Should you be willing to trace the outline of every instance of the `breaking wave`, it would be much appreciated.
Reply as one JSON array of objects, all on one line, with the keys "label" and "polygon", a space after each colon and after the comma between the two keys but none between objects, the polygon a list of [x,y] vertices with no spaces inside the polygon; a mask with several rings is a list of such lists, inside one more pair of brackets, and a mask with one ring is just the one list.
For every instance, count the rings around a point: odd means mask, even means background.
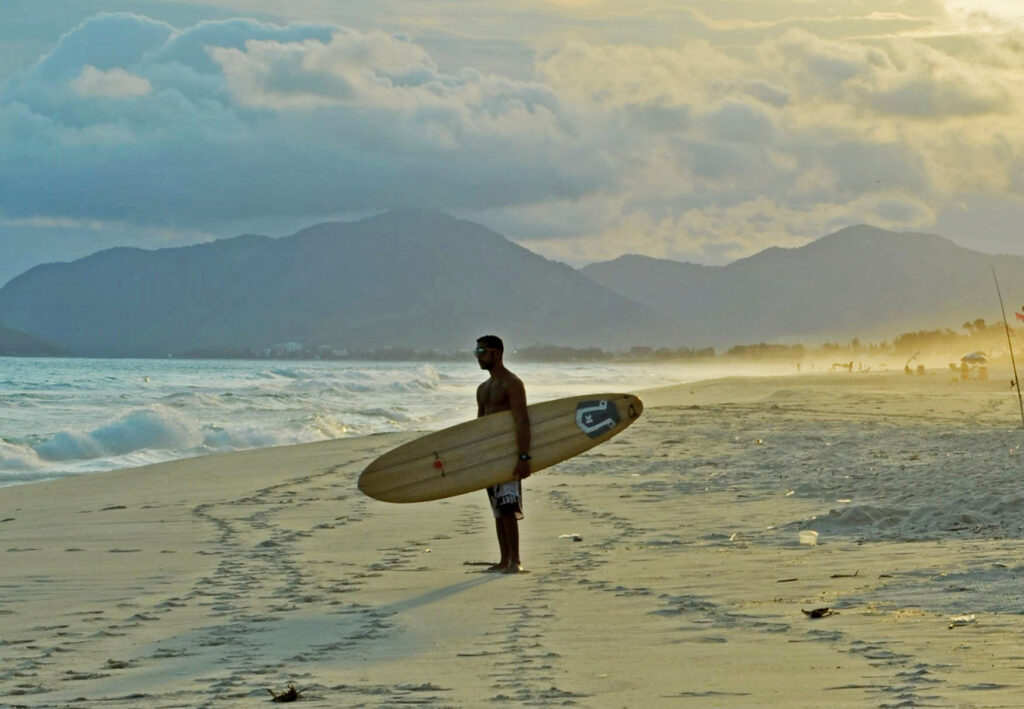
[{"label": "breaking wave", "polygon": [[[272,363],[262,361],[7,359],[0,394],[0,485],[136,466],[191,456],[387,432],[435,430],[476,416],[475,390],[484,375],[473,363],[294,362]],[[668,382],[641,369],[627,371],[603,365],[588,369],[555,365],[522,365],[516,369],[528,383],[531,402],[588,391],[635,388]]]}]

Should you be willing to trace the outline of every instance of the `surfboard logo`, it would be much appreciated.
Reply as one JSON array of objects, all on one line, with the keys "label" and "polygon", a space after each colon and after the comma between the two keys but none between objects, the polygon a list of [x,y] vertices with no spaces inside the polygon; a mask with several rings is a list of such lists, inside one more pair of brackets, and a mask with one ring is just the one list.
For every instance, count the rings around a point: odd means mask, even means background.
[{"label": "surfboard logo", "polygon": [[575,418],[577,425],[583,433],[592,438],[596,438],[613,429],[620,421],[618,409],[613,402],[607,400],[581,401],[577,406]]}]

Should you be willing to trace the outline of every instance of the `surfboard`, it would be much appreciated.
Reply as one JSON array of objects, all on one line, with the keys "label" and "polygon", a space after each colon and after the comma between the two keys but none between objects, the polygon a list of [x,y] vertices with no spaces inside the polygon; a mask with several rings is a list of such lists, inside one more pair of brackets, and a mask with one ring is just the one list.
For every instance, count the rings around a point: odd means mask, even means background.
[{"label": "surfboard", "polygon": [[[384,454],[372,462],[358,478],[358,487],[363,493],[378,500],[401,503],[435,500],[478,490],[512,480],[518,454],[514,423],[511,413],[506,411],[486,416],[417,438]],[[531,471],[536,472],[577,455],[615,436],[636,420],[644,410],[640,399],[630,394],[594,394],[553,400],[530,405],[527,409],[531,426]]]}]

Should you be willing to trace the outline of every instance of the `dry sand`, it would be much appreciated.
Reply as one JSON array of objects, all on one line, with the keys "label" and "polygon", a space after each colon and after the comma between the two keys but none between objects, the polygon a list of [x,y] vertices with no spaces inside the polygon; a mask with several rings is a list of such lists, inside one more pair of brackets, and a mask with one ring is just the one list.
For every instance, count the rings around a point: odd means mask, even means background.
[{"label": "dry sand", "polygon": [[[1016,397],[1002,374],[987,382],[957,382],[948,374],[843,374],[720,380],[647,392],[645,416],[617,439],[528,480],[522,549],[529,575],[481,574],[482,563],[496,561],[494,531],[483,493],[404,507],[370,500],[357,492],[354,481],[365,463],[410,435],[390,435],[208,457],[0,490],[0,707],[250,707],[294,682],[305,706],[512,706],[835,707],[906,706],[1004,707],[1024,705],[1024,603],[1024,463]],[[818,530],[818,546],[799,545],[798,533]],[[823,606],[839,613],[815,620],[801,612]],[[950,628],[952,617],[967,614],[975,621]]]}]

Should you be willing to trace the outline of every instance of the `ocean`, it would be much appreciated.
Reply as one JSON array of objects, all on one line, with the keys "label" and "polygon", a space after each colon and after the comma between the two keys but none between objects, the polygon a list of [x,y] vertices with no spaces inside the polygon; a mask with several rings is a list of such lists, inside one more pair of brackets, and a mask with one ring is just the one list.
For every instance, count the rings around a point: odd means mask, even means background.
[{"label": "ocean", "polygon": [[[406,362],[73,359],[57,358],[0,358],[0,486],[29,483],[67,476],[119,469],[198,455],[397,431],[432,431],[476,416],[475,389],[486,376],[473,361],[440,363]],[[633,391],[729,373],[726,369],[682,364],[606,363],[541,364],[509,361],[507,365],[525,381],[530,402],[592,392]]]}]

